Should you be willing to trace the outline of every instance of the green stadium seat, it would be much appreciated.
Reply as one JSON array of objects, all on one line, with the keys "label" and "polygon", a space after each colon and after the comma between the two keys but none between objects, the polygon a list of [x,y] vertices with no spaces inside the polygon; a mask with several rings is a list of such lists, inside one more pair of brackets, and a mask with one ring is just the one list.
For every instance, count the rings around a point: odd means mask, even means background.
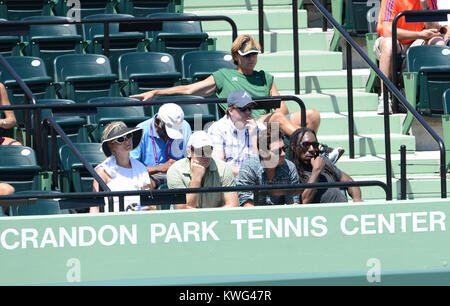
[{"label": "green stadium seat", "polygon": [[176,70],[175,64],[173,58],[170,54],[158,52],[131,52],[120,56],[118,61],[119,69],[119,78],[121,81],[121,89],[124,96],[127,96],[155,89],[172,87],[181,83],[181,73]]},{"label": "green stadium seat", "polygon": [[0,147],[0,176],[2,182],[8,183],[14,187],[16,192],[31,190],[40,190],[41,188],[40,175],[41,167],[38,165],[35,152],[32,148],[25,146],[4,145]]},{"label": "green stadium seat", "polygon": [[[186,52],[198,50],[208,50],[208,34],[202,30],[201,21],[164,21],[162,24],[162,30],[148,32],[148,37],[151,39],[150,50],[156,52],[163,52],[171,54],[174,58],[177,71],[181,71],[181,56]],[[185,16],[196,16],[195,14],[187,13],[157,13],[153,14],[149,14],[147,17],[162,17]]]},{"label": "green stadium seat", "polygon": [[[170,210],[171,206],[170,204],[168,205],[161,205],[159,206],[159,210]],[[164,184],[160,185],[157,189],[159,190],[168,189],[168,185],[167,184]]]},{"label": "green stadium seat", "polygon": [[[180,104],[180,106],[183,110],[184,114],[184,118],[190,125],[192,130],[199,130],[203,129],[206,124],[213,122],[219,119],[219,113],[217,104]],[[162,96],[155,99],[155,101],[165,101],[169,103],[174,100],[184,100],[203,99],[203,97],[198,96],[184,95],[179,96]],[[153,106],[152,115],[156,114],[160,106]],[[201,120],[202,120],[197,123],[196,124],[196,120]]]},{"label": "green stadium seat", "polygon": [[[60,166],[63,172],[60,176],[60,190],[64,192],[88,192],[92,191],[93,178],[75,154],[68,145],[63,145],[59,151]],[[95,167],[107,158],[101,150],[101,143],[75,143],[74,145],[91,166]]]},{"label": "green stadium seat", "polygon": [[57,1],[58,0],[6,0],[0,2],[0,17],[9,20],[20,20],[26,17],[40,15],[49,16],[54,14],[53,9]]},{"label": "green stadium seat", "polygon": [[235,69],[236,67],[233,63],[232,57],[230,53],[225,51],[191,51],[184,54],[181,59],[182,65],[182,77],[187,83],[191,83],[199,81],[204,79],[219,69],[224,68]]},{"label": "green stadium seat", "polygon": [[[58,199],[37,199],[36,203],[28,205],[19,205],[10,207],[10,216],[20,216],[41,215],[50,215],[59,214],[63,213],[60,208]],[[38,192],[34,191],[35,192],[24,191],[26,192],[19,192],[16,194],[29,194],[31,193],[40,195],[45,194],[53,194],[57,195],[60,192],[52,191],[42,191]]]},{"label": "green stadium seat", "polygon": [[118,79],[116,74],[112,73],[110,62],[106,56],[94,54],[70,54],[66,55],[56,56],[54,64],[55,82],[58,82],[60,87],[58,91],[62,98],[72,100],[77,103],[86,102],[91,98],[107,96],[115,96],[119,95],[118,84]]},{"label": "green stadium seat", "polygon": [[[30,34],[22,37],[26,45],[23,51],[24,55],[40,57],[44,60],[48,73],[54,72],[53,63],[56,56],[67,54],[83,53],[84,44],[82,36],[78,32],[75,24],[57,24],[53,25],[30,25]],[[69,21],[72,19],[60,16],[33,16],[31,17],[23,18],[22,21],[39,21],[50,20],[48,21],[59,20]]]},{"label": "green stadium seat", "polygon": [[[29,88],[34,95],[36,99],[42,98],[56,98],[54,83],[52,77],[48,76],[45,64],[41,58],[28,56],[10,56],[5,58],[15,71]],[[21,105],[25,103],[25,97],[23,89],[18,84],[16,81],[6,69],[6,68],[0,65],[1,81],[5,86],[8,94],[9,99],[12,105]],[[24,126],[24,111],[15,111],[16,120],[19,126]]]},{"label": "green stadium seat", "polygon": [[446,150],[447,171],[449,170],[450,166],[450,88],[444,92],[442,99],[443,104],[444,108],[444,113],[441,118],[442,121],[443,139]]},{"label": "green stadium seat", "polygon": [[[22,49],[24,45],[22,41],[20,36],[14,35],[16,36],[0,36],[0,54],[3,56],[18,56],[22,55]],[[7,19],[1,18],[0,17],[0,22],[7,21]]]},{"label": "green stadium seat", "polygon": [[87,16],[97,14],[112,14],[116,13],[116,7],[119,0],[78,0],[81,5],[79,7],[73,6],[73,1],[68,3],[67,4],[67,0],[59,0],[55,7],[56,15],[61,16],[65,16],[74,18],[76,16],[81,18],[81,19]]},{"label": "green stadium seat", "polygon": [[[450,88],[450,47],[444,46],[416,46],[408,49],[406,55],[406,71],[403,75],[405,86],[405,96],[409,103],[420,113],[424,116],[437,117],[441,117],[444,113],[444,105],[442,98],[446,90]],[[403,124],[403,133],[408,133],[414,117],[408,113]]]},{"label": "green stadium seat", "polygon": [[[145,52],[148,42],[143,32],[119,32],[119,23],[109,23],[110,43],[110,51],[109,58],[111,63],[112,71],[116,74],[118,70],[117,65],[118,57],[123,54],[131,52]],[[83,35],[84,39],[88,44],[86,49],[87,53],[96,54],[104,54],[104,24],[83,24]],[[134,15],[124,14],[97,14],[87,16],[82,20],[97,19],[124,18],[134,18]]]},{"label": "green stadium seat", "polygon": [[[105,126],[111,122],[118,121],[122,121],[127,124],[128,127],[134,127],[138,124],[150,118],[145,115],[144,106],[127,106],[125,107],[101,107],[97,108],[97,114],[89,117],[90,124],[94,127],[92,135],[95,142],[101,142],[103,133]],[[90,99],[87,103],[106,102],[135,102],[139,100],[135,99],[126,97],[101,97],[99,98]]]},{"label": "green stadium seat", "polygon": [[137,17],[144,17],[150,14],[164,12],[183,12],[182,0],[120,0],[116,10],[120,13],[129,14],[133,15]]}]

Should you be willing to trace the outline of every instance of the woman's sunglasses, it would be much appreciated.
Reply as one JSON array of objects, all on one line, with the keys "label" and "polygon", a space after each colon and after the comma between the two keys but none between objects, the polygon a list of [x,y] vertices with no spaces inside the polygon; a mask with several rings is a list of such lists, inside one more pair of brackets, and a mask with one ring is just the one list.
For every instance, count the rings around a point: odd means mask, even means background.
[{"label": "woman's sunglasses", "polygon": [[120,144],[121,144],[128,139],[132,138],[133,134],[131,133],[129,133],[125,135],[115,139],[114,141]]}]

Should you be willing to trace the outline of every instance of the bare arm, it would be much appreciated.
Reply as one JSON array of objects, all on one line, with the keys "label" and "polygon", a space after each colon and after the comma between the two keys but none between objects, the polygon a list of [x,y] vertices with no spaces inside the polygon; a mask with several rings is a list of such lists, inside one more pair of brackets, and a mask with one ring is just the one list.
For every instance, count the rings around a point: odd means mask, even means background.
[{"label": "bare arm", "polygon": [[[307,183],[316,183],[319,181],[319,177],[321,172],[325,166],[325,162],[322,157],[318,156],[311,160],[311,164],[313,168],[313,169]],[[317,191],[316,189],[306,188],[303,192],[301,196],[302,196],[302,203],[304,204],[311,203]]]},{"label": "bare arm", "polygon": [[232,192],[234,193],[230,193],[223,196],[224,206],[221,207],[238,207],[238,199],[237,192]]},{"label": "bare arm", "polygon": [[[402,40],[410,40],[421,39],[428,40],[436,36],[440,36],[439,28],[440,27],[436,28],[428,28],[423,30],[419,32],[406,30],[399,28],[397,30],[397,39]],[[383,36],[386,37],[392,37],[392,22],[383,22]]]},{"label": "bare arm", "polygon": [[[104,171],[103,167],[100,166],[95,169],[97,173],[103,181],[107,184],[110,180],[111,179],[109,175]],[[93,192],[99,192],[100,190],[98,181],[95,178],[93,181]],[[99,207],[97,206],[95,207],[90,207],[89,213],[98,213],[99,211]]]},{"label": "bare arm", "polygon": [[[16,124],[16,119],[14,113],[14,111],[10,110],[4,110],[5,117],[4,119],[6,122],[6,124],[0,123],[0,127],[5,129],[9,129],[15,126]],[[0,105],[4,106],[8,106],[11,105],[7,94],[5,86],[1,83],[0,84]]]},{"label": "bare arm", "polygon": [[[286,115],[287,113],[288,115],[289,111],[284,101],[281,101],[280,106],[279,108],[274,111],[280,112]],[[270,93],[271,96],[280,96],[280,95],[276,86],[275,81],[274,81],[271,88]]]},{"label": "bare arm", "polygon": [[215,92],[216,86],[215,81],[212,75],[207,78],[201,81],[187,85],[181,85],[163,89],[158,89],[150,91],[145,92],[140,94],[132,95],[129,97],[139,99],[143,101],[146,101],[154,99],[160,96],[183,95],[209,96]]},{"label": "bare arm", "polygon": [[[361,190],[359,186],[354,186],[356,187],[351,187],[347,188],[348,193],[349,193],[353,200],[353,202],[361,202],[363,201],[362,198]],[[353,180],[350,176],[343,172],[342,173],[341,182],[352,182]]]}]

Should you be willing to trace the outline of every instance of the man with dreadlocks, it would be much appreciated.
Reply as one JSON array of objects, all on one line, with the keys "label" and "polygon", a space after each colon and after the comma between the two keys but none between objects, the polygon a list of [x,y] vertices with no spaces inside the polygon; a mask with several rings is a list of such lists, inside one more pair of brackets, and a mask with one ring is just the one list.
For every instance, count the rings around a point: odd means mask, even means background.
[{"label": "man with dreadlocks", "polygon": [[[295,165],[299,176],[300,183],[337,182],[349,182],[354,180],[351,177],[339,169],[325,157],[319,155],[319,144],[314,130],[307,128],[300,128],[293,133],[290,137],[289,158]],[[338,188],[317,189],[309,188],[304,190],[301,196],[303,204],[310,203],[320,203],[343,202],[347,202],[347,198],[343,192]],[[347,191],[352,198],[354,202],[362,202],[360,187],[348,187]]]}]

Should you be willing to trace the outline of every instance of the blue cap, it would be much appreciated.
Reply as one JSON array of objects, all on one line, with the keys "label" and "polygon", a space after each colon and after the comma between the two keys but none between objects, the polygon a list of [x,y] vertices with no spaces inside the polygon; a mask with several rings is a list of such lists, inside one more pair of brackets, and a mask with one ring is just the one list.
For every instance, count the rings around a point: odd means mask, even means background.
[{"label": "blue cap", "polygon": [[244,90],[236,90],[229,94],[230,95],[227,97],[227,101],[229,107],[235,105],[240,108],[244,107],[249,104],[254,103],[255,103],[249,93]]}]

